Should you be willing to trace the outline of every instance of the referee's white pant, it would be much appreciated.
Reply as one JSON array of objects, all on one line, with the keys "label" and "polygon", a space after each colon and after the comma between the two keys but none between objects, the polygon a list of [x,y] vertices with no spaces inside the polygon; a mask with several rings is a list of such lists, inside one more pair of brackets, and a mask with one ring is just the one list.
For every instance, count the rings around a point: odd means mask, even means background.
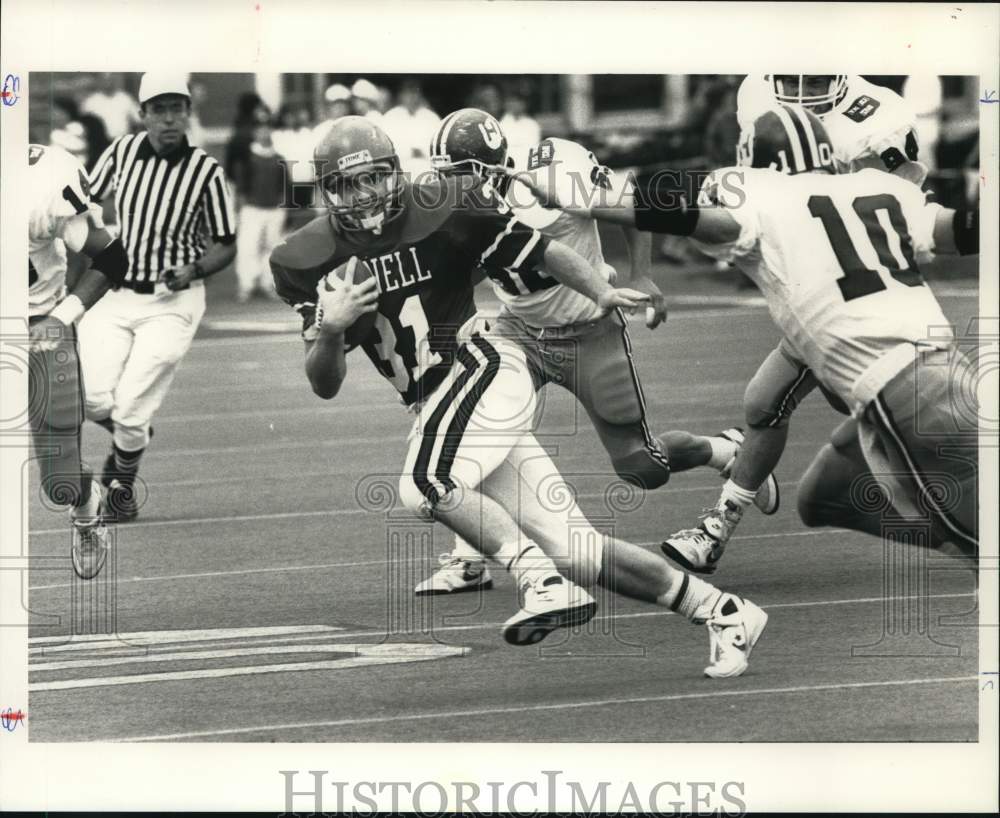
[{"label": "referee's white pant", "polygon": [[265,292],[273,291],[274,287],[270,270],[269,259],[272,250],[281,242],[286,213],[280,207],[264,208],[248,205],[244,205],[239,212],[239,222],[236,242],[237,250],[235,265],[239,294],[248,296],[256,287]]},{"label": "referee's white pant", "polygon": [[79,326],[79,344],[87,417],[93,420],[111,419],[114,424],[114,441],[123,451],[134,451],[146,447],[151,419],[165,397],[178,365],[189,348],[206,308],[204,282],[196,281],[186,290],[171,293],[163,284],[157,285],[155,294],[142,294],[126,289],[108,292],[86,313]]}]

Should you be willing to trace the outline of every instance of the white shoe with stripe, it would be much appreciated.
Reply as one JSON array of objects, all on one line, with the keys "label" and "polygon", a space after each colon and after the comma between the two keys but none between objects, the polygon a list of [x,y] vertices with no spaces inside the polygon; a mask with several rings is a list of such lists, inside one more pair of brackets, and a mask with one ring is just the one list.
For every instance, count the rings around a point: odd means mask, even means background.
[{"label": "white shoe with stripe", "polygon": [[484,562],[464,559],[450,553],[440,554],[439,561],[440,567],[429,577],[418,584],[414,591],[416,596],[452,594],[479,590],[490,590],[494,585],[489,571]]},{"label": "white shoe with stripe", "polygon": [[706,622],[710,637],[710,665],[704,669],[705,676],[712,678],[730,678],[740,676],[747,670],[751,653],[765,629],[768,619],[767,613],[750,601],[725,592],[716,605],[711,616]]},{"label": "white shoe with stripe", "polygon": [[520,646],[536,644],[554,630],[582,625],[591,620],[596,612],[597,604],[588,592],[558,574],[551,574],[533,581],[525,583],[520,590],[522,609],[505,622],[502,629],[503,638],[510,644]]}]

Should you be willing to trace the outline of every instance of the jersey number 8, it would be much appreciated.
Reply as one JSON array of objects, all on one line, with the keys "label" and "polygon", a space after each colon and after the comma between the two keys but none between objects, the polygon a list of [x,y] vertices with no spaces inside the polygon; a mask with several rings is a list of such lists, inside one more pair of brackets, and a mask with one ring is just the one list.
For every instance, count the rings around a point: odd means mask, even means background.
[{"label": "jersey number 8", "polygon": [[[863,225],[880,263],[896,281],[910,287],[923,285],[922,276],[915,261],[912,244],[899,201],[889,193],[857,197],[852,203],[852,209]],[[877,271],[865,266],[834,202],[827,196],[817,195],[809,198],[808,207],[812,216],[821,220],[839,264],[845,274],[837,282],[845,301],[888,289]],[[889,246],[889,237],[877,214],[880,210],[884,212],[896,236],[906,267],[901,266],[898,259]]]}]

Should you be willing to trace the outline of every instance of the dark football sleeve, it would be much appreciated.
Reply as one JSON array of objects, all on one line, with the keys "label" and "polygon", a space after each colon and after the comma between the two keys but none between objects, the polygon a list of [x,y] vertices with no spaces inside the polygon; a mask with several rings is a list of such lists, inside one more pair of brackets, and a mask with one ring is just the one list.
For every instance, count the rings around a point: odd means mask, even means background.
[{"label": "dark football sleeve", "polygon": [[467,197],[453,218],[455,231],[466,250],[487,273],[504,273],[515,272],[528,277],[538,272],[542,267],[545,250],[549,241],[543,234],[515,218],[505,206],[498,206],[488,200],[484,201],[477,197]]},{"label": "dark football sleeve", "polygon": [[315,283],[310,286],[311,278],[307,278],[303,273],[282,263],[277,249],[270,257],[270,265],[277,294],[302,317],[302,336],[304,340],[313,340],[316,312],[317,292]]}]

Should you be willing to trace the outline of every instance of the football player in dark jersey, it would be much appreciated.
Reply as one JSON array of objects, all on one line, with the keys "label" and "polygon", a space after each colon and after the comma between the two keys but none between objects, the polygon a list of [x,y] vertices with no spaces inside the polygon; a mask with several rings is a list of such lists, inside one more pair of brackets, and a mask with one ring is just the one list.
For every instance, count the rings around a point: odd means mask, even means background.
[{"label": "football player in dark jersey", "polygon": [[[316,394],[328,400],[336,395],[346,375],[344,332],[365,312],[376,312],[371,332],[358,343],[380,373],[396,387],[404,404],[418,411],[400,489],[403,503],[436,519],[509,564],[521,590],[524,616],[504,630],[509,642],[588,620],[597,606],[589,594],[563,578],[537,546],[524,542],[514,520],[496,501],[477,492],[477,486],[504,458],[511,443],[502,441],[532,416],[517,412],[533,394],[524,360],[502,367],[496,345],[478,334],[459,345],[456,333],[474,315],[473,274],[477,267],[502,271],[532,271],[544,261],[554,276],[589,296],[604,309],[633,308],[646,298],[639,292],[613,289],[576,253],[520,223],[475,188],[436,177],[412,181],[403,176],[394,146],[381,129],[361,116],[339,119],[316,149],[317,181],[329,211],[289,237],[270,257],[278,294],[302,315],[307,375]],[[337,282],[326,275],[353,258],[365,261],[375,275],[355,285],[353,269]],[[466,434],[477,411],[490,418],[503,418],[508,428],[476,429],[477,435]]]},{"label": "football player in dark jersey", "polygon": [[[576,252],[517,221],[498,198],[462,179],[405,179],[392,143],[377,126],[359,116],[339,119],[316,149],[317,179],[329,211],[288,238],[270,257],[278,293],[303,316],[307,375],[315,393],[326,399],[336,396],[346,375],[345,332],[367,313],[376,313],[370,331],[356,342],[417,414],[399,486],[403,506],[439,521],[507,568],[517,583],[521,609],[503,625],[502,635],[510,644],[534,644],[554,629],[582,624],[593,616],[597,604],[584,589],[558,572],[552,555],[564,562],[565,573],[587,585],[600,580],[617,591],[671,607],[693,621],[709,622],[713,649],[709,676],[739,675],[768,618],[759,608],[685,574],[634,546],[631,560],[591,538],[567,550],[567,526],[553,534],[545,528],[554,521],[540,508],[518,509],[518,521],[507,508],[517,507],[519,479],[537,458],[529,428],[535,413],[535,392],[523,350],[507,339],[467,329],[474,312],[472,290],[476,268],[498,275],[530,276],[543,267],[554,278],[591,298],[605,312],[618,308],[633,309],[649,297],[634,290],[616,289]],[[356,283],[357,260],[363,260],[375,275]],[[346,262],[344,278],[328,275]],[[559,475],[548,460],[541,471]],[[544,537],[548,552],[535,541]]]}]

